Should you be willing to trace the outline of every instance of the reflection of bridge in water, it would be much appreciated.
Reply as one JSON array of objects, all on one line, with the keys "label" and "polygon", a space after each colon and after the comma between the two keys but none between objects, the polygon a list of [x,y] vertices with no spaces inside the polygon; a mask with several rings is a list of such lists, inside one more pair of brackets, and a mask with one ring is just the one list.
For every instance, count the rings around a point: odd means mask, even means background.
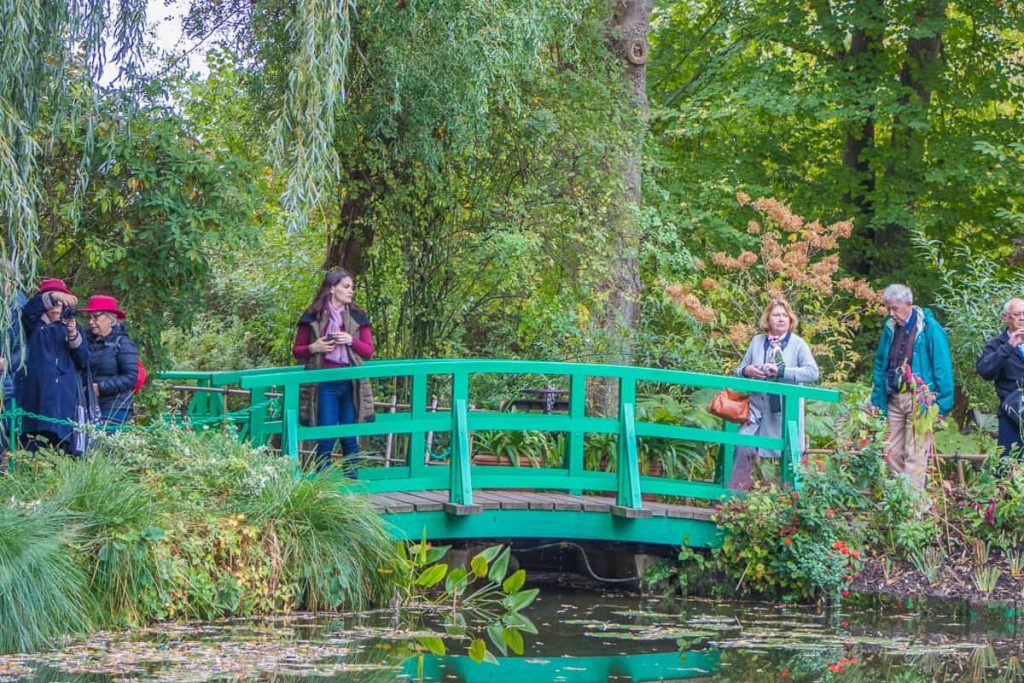
[{"label": "reflection of bridge in water", "polygon": [[[350,368],[307,370],[300,367],[268,368],[234,372],[172,372],[160,374],[161,379],[195,382],[195,391],[187,412],[205,423],[218,416],[257,446],[276,440],[287,457],[298,458],[301,441],[346,436],[381,436],[400,444],[400,455],[375,464],[365,460],[356,472],[362,491],[370,495],[398,538],[419,538],[425,530],[429,539],[482,538],[557,538],[636,542],[667,545],[709,546],[717,543],[717,530],[706,502],[728,500],[736,494],[725,486],[736,446],[781,450],[781,480],[798,489],[800,399],[838,402],[837,391],[743,378],[637,367],[549,362],[473,359],[385,361]],[[677,396],[696,390],[727,388],[776,394],[782,401],[784,430],[780,439],[738,433],[735,424],[713,427],[638,412],[638,392],[673,393]],[[299,423],[300,386],[365,378],[405,383],[408,403],[379,414],[374,422],[350,425],[306,426]],[[565,385],[567,410],[540,414],[470,409],[478,393],[473,380],[510,376],[544,376],[547,383]],[[561,434],[556,461],[539,466],[487,466],[476,463],[471,452],[471,432],[548,432]],[[715,462],[714,475],[704,480],[641,473],[639,453],[644,439],[694,443],[705,446]],[[616,417],[599,416],[587,412],[587,389],[614,384],[618,403]],[[604,460],[587,457],[587,438],[615,439]],[[428,442],[447,442],[446,459],[432,460]],[[229,413],[228,393],[236,392],[247,405]],[[656,495],[674,503],[644,501],[644,494]],[[442,407],[427,397],[443,395]]]},{"label": "reflection of bridge in water", "polygon": [[543,681],[557,681],[567,683],[604,683],[610,680],[630,681],[637,683],[644,681],[711,680],[720,669],[720,657],[717,649],[704,652],[694,651],[588,657],[498,657],[498,664],[476,663],[467,656],[445,656],[425,655],[406,659],[398,675],[405,681],[457,681],[461,683],[531,683]]}]

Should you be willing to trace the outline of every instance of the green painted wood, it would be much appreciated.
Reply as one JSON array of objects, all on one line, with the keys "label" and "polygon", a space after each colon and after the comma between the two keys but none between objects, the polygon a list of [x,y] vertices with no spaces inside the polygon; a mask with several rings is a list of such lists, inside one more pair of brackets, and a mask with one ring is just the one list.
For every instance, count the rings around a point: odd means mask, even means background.
[{"label": "green painted wood", "polygon": [[282,453],[297,463],[299,454],[298,421],[298,413],[297,409],[291,408],[286,408],[284,412],[285,416],[284,424],[285,426],[282,438]]},{"label": "green painted wood", "polygon": [[[617,497],[616,501],[619,506],[634,509],[642,509],[639,478],[639,466],[635,422],[635,405],[620,398],[621,404],[621,430],[618,437],[616,473],[617,479]],[[634,398],[628,394],[628,398]]]},{"label": "green painted wood", "polygon": [[333,381],[345,379],[409,376],[425,369],[430,374],[452,374],[459,372],[467,374],[541,374],[570,375],[578,371],[589,377],[604,377],[717,389],[730,388],[745,392],[758,392],[833,402],[839,401],[839,392],[834,390],[724,375],[715,375],[663,369],[593,364],[579,364],[545,361],[500,360],[486,359],[445,359],[433,360],[381,361],[354,367],[298,372],[269,373],[258,376],[243,376],[240,381],[242,388],[251,388],[257,385],[276,386],[310,380],[298,378],[309,373],[320,373],[315,381]]},{"label": "green painted wood", "polygon": [[[580,477],[585,471],[585,431],[582,425],[586,417],[586,375],[575,371],[570,378],[569,415],[572,427],[566,435],[566,441],[565,466],[571,476]],[[570,487],[569,492],[578,495],[583,489]]]},{"label": "green painted wood", "polygon": [[[668,652],[599,656],[546,656],[528,651],[524,657],[497,657],[497,664],[475,663],[467,656],[450,655],[438,656],[426,654],[410,657],[404,661],[396,675],[396,680],[416,681],[421,680],[454,680],[475,683],[530,683],[544,681],[557,681],[561,683],[605,683],[612,680],[633,682],[674,681],[698,678],[709,678],[721,672],[720,652],[716,650],[681,651],[674,649]],[[545,635],[542,629],[540,639]]]},{"label": "green painted wood", "polygon": [[798,491],[800,484],[799,480],[800,458],[802,447],[799,437],[800,401],[796,398],[783,398],[783,445],[781,459],[781,481],[788,484]]},{"label": "green painted wood", "polygon": [[[409,421],[414,425],[426,422],[428,415],[427,409],[428,403],[428,388],[427,375],[422,372],[412,375],[411,388]],[[407,455],[407,461],[410,467],[410,477],[422,476],[425,468],[426,448],[426,432],[431,431],[421,428],[415,428],[409,431],[409,443]]]},{"label": "green painted wood", "polygon": [[[716,482],[723,486],[727,485],[730,477],[734,459],[736,444],[722,442],[720,458],[716,461]],[[741,428],[739,424],[731,422],[723,421],[723,431],[730,434],[736,433]]]},{"label": "green painted wood", "polygon": [[801,447],[799,441],[799,429],[797,424],[793,422],[788,422],[784,425],[787,431],[787,447],[782,456],[784,461],[788,463],[788,467],[787,478],[783,480],[788,482],[794,490],[799,491],[802,489],[802,482],[800,458],[801,456]]},{"label": "green painted wood", "polygon": [[656,516],[636,519],[627,519],[603,512],[587,512],[556,510],[517,510],[485,509],[478,514],[463,516],[450,515],[442,511],[401,513],[382,515],[393,538],[412,541],[420,540],[425,530],[428,540],[466,539],[553,538],[644,543],[658,545],[711,548],[720,545],[721,539],[717,526],[713,521],[660,517]]},{"label": "green painted wood", "polygon": [[[268,414],[267,408],[250,410],[248,417],[248,435],[250,443],[256,447],[267,444],[267,436],[264,431],[264,427]],[[268,390],[263,387],[252,389],[250,395],[250,406],[259,406],[266,402]]]},{"label": "green painted wood", "polygon": [[[450,502],[457,505],[473,505],[472,478],[470,468],[470,455],[469,433],[467,427],[467,420],[468,406],[465,398],[457,398],[453,401],[455,408],[453,415],[451,457],[450,468],[450,483],[449,492]],[[453,390],[453,395],[461,394],[463,391]]]}]

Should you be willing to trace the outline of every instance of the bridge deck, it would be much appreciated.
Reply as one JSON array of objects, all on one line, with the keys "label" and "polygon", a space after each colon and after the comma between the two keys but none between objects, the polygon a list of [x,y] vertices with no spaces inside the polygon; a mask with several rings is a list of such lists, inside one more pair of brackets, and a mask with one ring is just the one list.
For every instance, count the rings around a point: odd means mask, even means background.
[{"label": "bridge deck", "polygon": [[[485,510],[524,510],[611,513],[616,499],[609,497],[569,495],[565,493],[499,490],[474,490],[473,501]],[[370,495],[371,504],[381,513],[394,514],[442,511],[449,499],[449,493],[446,489],[432,491],[379,493]],[[643,507],[654,517],[710,521],[718,508],[691,506],[657,502],[644,502]]]}]

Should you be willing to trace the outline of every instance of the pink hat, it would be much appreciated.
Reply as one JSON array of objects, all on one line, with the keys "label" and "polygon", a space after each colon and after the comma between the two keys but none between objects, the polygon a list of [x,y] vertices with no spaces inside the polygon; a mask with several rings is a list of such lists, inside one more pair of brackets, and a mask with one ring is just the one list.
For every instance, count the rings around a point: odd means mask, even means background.
[{"label": "pink hat", "polygon": [[89,297],[87,305],[79,310],[86,313],[103,312],[111,313],[115,314],[118,319],[123,319],[126,317],[124,312],[118,309],[116,300],[113,296],[98,294]]},{"label": "pink hat", "polygon": [[56,278],[45,278],[40,281],[38,289],[39,294],[51,291],[56,291],[71,295],[72,293],[63,280]]}]

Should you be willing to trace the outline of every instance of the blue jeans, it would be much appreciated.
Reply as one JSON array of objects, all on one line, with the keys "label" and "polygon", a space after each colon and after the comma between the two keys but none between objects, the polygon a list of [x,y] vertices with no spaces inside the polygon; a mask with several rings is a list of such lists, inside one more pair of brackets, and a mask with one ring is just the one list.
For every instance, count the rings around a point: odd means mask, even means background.
[{"label": "blue jeans", "polygon": [[[353,396],[353,382],[349,379],[322,383],[318,385],[318,405],[317,422],[318,426],[345,424],[353,424],[356,420],[356,413]],[[340,439],[344,456],[344,462],[347,476],[355,477],[354,468],[358,466],[358,457],[359,447],[357,437],[345,437]],[[317,440],[316,454],[317,472],[330,465],[332,453],[336,438]]]},{"label": "blue jeans", "polygon": [[1017,449],[1016,454],[1020,458],[1019,448],[1024,445],[1021,435],[1021,428],[1008,416],[1000,408],[998,416],[999,420],[998,425],[998,435],[997,439],[1001,450],[1001,456],[1004,457],[1008,456],[1012,450]]},{"label": "blue jeans", "polygon": [[130,408],[119,408],[111,407],[106,409],[101,409],[101,418],[100,425],[106,431],[110,432],[117,431],[117,428],[126,424],[130,417]]}]

